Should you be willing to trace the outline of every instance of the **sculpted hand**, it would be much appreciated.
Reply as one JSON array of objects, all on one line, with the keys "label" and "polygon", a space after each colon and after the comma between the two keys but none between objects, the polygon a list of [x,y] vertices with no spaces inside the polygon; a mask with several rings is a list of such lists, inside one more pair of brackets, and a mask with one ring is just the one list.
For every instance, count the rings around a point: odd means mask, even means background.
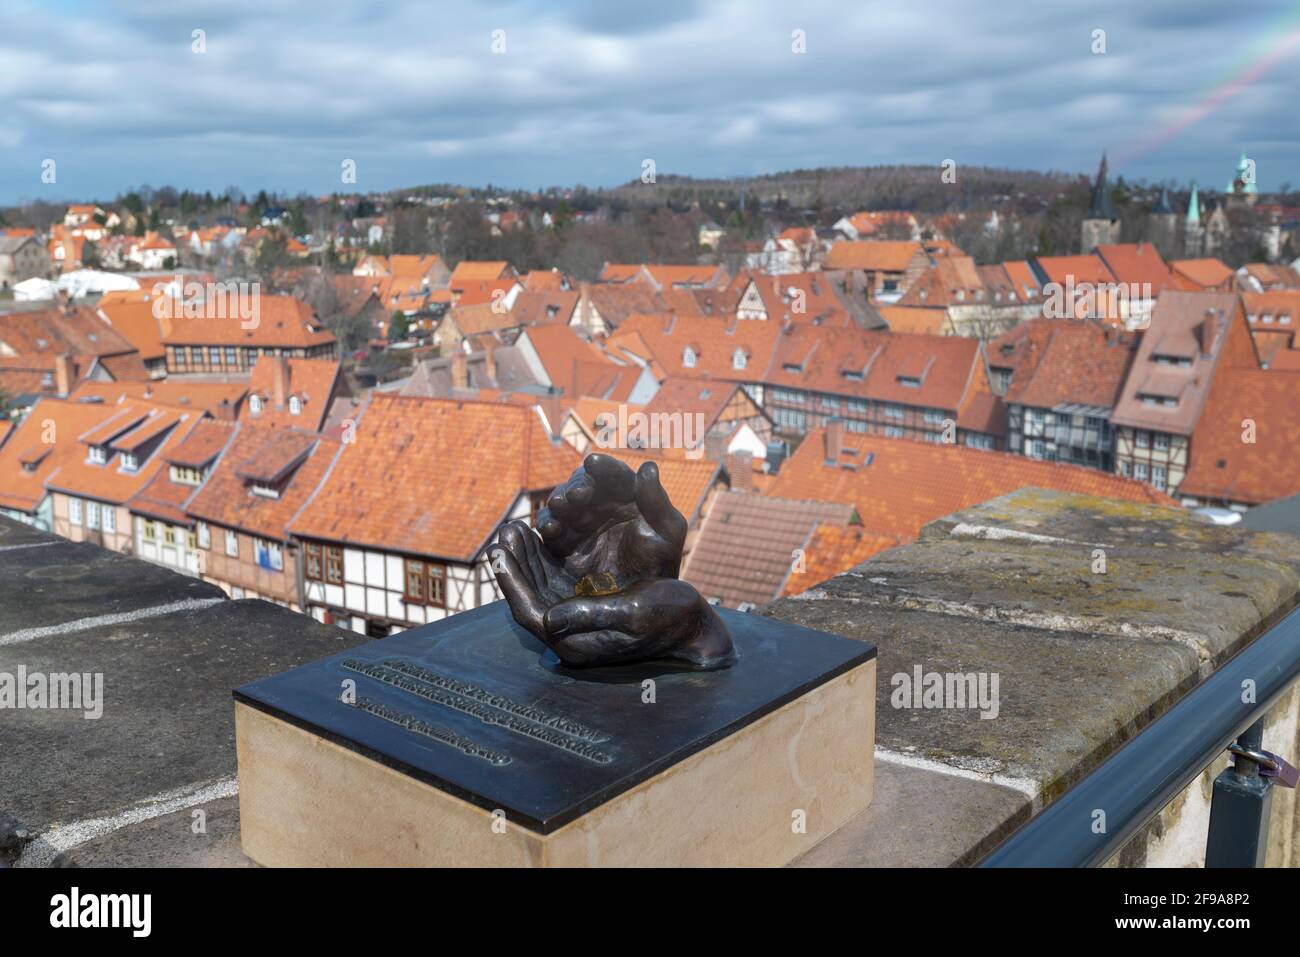
[{"label": "sculpted hand", "polygon": [[644,463],[636,473],[608,455],[592,454],[568,482],[556,489],[537,520],[541,537],[520,520],[505,524],[491,553],[492,565],[515,620],[550,647],[565,664],[576,666],[616,663],[648,658],[671,658],[698,668],[720,668],[734,661],[734,650],[722,620],[692,586],[677,579],[687,522],[668,500],[653,462]]}]

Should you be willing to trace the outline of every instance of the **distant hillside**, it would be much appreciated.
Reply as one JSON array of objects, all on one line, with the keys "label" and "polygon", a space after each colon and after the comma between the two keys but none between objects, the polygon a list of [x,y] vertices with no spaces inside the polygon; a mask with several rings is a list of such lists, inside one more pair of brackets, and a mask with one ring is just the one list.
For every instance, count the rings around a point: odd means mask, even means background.
[{"label": "distant hillside", "polygon": [[630,204],[736,202],[743,193],[747,202],[757,201],[765,205],[781,204],[800,209],[840,208],[907,209],[919,212],[959,211],[974,206],[998,206],[1025,207],[1025,213],[1043,209],[1062,193],[1083,180],[1076,174],[956,166],[956,183],[942,182],[942,169],[937,166],[910,166],[845,167],[787,171],[746,178],[704,179],[660,173],[653,189],[637,180],[602,192]]}]

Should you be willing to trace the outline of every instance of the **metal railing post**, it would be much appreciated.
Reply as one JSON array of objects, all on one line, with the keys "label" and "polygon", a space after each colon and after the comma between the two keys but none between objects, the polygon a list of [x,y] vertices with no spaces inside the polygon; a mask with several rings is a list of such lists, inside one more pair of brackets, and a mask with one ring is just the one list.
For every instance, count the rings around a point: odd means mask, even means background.
[{"label": "metal railing post", "polygon": [[1240,752],[1261,752],[1265,719],[1261,717],[1237,738],[1236,744],[1240,751],[1234,753],[1234,762],[1216,777],[1213,788],[1205,861],[1205,867],[1264,867],[1267,847],[1273,781],[1260,773],[1260,765]]}]

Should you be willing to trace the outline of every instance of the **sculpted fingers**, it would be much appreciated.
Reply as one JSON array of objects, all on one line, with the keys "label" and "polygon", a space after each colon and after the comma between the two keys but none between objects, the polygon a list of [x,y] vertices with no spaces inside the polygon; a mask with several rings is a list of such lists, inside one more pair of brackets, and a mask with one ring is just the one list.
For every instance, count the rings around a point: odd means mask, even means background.
[{"label": "sculpted fingers", "polygon": [[585,458],[583,469],[594,483],[596,491],[594,502],[598,504],[626,504],[634,500],[635,475],[629,467],[617,458],[603,453],[592,453]]},{"label": "sculpted fingers", "polygon": [[635,495],[637,505],[644,519],[659,535],[679,550],[684,544],[687,531],[687,522],[680,512],[674,507],[661,483],[657,464],[648,460],[642,464],[636,474]]},{"label": "sculpted fingers", "polygon": [[515,557],[507,547],[499,545],[490,550],[490,560],[498,582],[515,620],[537,637],[545,640],[544,616],[546,609],[528,575],[524,573]]}]

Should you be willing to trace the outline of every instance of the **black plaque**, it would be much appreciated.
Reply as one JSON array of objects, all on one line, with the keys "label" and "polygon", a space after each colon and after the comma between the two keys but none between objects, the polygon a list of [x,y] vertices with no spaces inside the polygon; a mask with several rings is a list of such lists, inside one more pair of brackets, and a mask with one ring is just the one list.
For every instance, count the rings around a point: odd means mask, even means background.
[{"label": "black plaque", "polygon": [[[533,635],[515,623],[504,600],[377,641],[236,689],[235,699],[376,760],[489,811],[503,809],[509,821],[545,835],[823,683],[875,657],[874,646],[758,616],[720,611],[737,648],[737,662],[726,670],[707,672],[651,663],[570,669],[558,662]],[[654,703],[647,703],[646,679],[653,679]]]}]

